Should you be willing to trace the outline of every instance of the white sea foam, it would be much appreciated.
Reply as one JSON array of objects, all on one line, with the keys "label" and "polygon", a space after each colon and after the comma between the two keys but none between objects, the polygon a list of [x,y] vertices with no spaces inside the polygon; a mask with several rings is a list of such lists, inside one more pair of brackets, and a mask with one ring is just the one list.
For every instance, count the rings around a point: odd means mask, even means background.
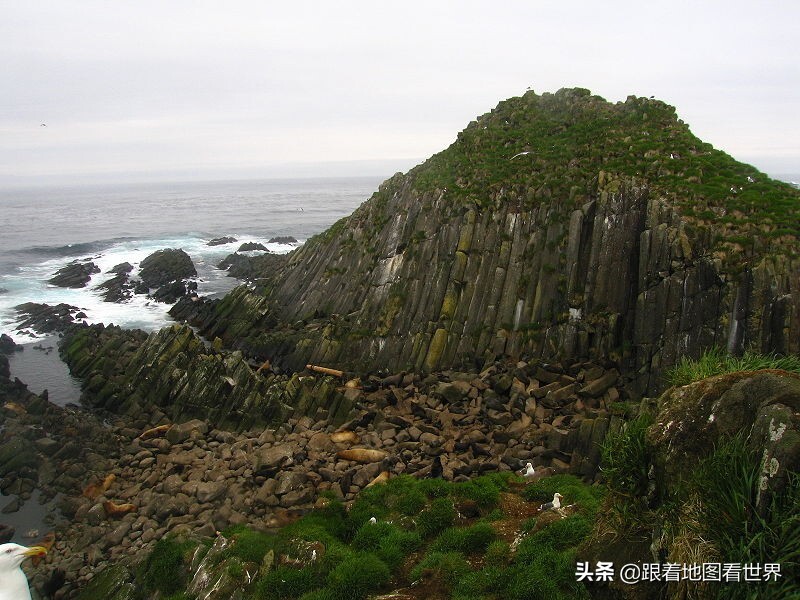
[{"label": "white sea foam", "polygon": [[[97,286],[115,276],[109,271],[116,265],[127,262],[134,266],[131,277],[137,277],[141,261],[154,252],[166,248],[182,248],[191,258],[197,270],[198,294],[205,296],[219,296],[240,283],[215,266],[224,258],[237,250],[245,242],[261,243],[273,253],[287,253],[298,245],[269,243],[267,238],[233,234],[237,242],[208,247],[208,238],[193,235],[147,240],[127,240],[116,243],[99,252],[78,257],[79,261],[91,261],[100,269],[85,287],[76,289],[58,287],[47,283],[57,270],[76,260],[75,256],[55,258],[35,264],[22,266],[14,273],[0,277],[0,288],[7,290],[0,294],[0,332],[9,333],[18,342],[38,337],[31,332],[19,330],[20,318],[13,307],[25,302],[37,302],[51,305],[65,303],[79,308],[87,315],[86,322],[112,324],[151,331],[173,322],[167,313],[171,305],[157,302],[143,295],[134,295],[129,301],[122,303],[105,302]],[[244,253],[250,256],[262,254],[263,250]]]}]

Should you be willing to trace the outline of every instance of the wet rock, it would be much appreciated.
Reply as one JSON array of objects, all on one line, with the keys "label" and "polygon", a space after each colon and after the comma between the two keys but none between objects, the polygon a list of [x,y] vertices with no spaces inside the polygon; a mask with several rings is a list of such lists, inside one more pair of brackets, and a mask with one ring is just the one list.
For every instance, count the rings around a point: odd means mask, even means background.
[{"label": "wet rock", "polygon": [[268,252],[254,256],[248,256],[237,253],[230,254],[216,266],[220,269],[228,271],[228,275],[236,278],[249,280],[267,277],[279,270],[288,260],[287,255],[281,254],[274,254]]},{"label": "wet rock", "polygon": [[181,249],[163,249],[155,252],[141,261],[139,276],[144,284],[149,288],[158,288],[174,282],[183,280],[198,275],[189,255]]},{"label": "wet rock", "polygon": [[278,236],[272,238],[268,240],[268,243],[289,244],[299,244],[298,240],[292,236]]},{"label": "wet rock", "polygon": [[75,323],[80,309],[76,307],[63,303],[54,306],[38,303],[29,302],[18,305],[15,309],[21,319],[19,329],[31,329],[40,334],[44,334],[69,330]]},{"label": "wet rock", "polygon": [[109,270],[110,273],[113,273],[118,275],[123,274],[127,274],[131,272],[134,267],[128,262],[124,262],[116,265]]},{"label": "wet rock", "polygon": [[100,291],[105,302],[124,302],[128,300],[133,296],[135,285],[129,279],[127,272],[123,271],[95,287]]},{"label": "wet rock", "polygon": [[75,261],[57,271],[53,277],[48,280],[48,283],[59,287],[78,288],[85,287],[90,280],[92,275],[101,271],[93,262],[79,262]]},{"label": "wet rock", "polygon": [[155,301],[171,304],[187,294],[187,285],[182,281],[175,281],[162,286],[152,293],[151,296]]},{"label": "wet rock", "polygon": [[4,333],[0,335],[0,354],[10,354],[16,351],[21,351],[22,347],[17,345],[10,336]]},{"label": "wet rock", "polygon": [[224,236],[222,237],[215,238],[206,243],[209,246],[215,246],[227,244],[234,243],[238,240],[236,238],[228,236]]},{"label": "wet rock", "polygon": [[263,244],[256,242],[246,242],[240,246],[237,252],[258,251],[264,251],[268,252],[268,249]]}]

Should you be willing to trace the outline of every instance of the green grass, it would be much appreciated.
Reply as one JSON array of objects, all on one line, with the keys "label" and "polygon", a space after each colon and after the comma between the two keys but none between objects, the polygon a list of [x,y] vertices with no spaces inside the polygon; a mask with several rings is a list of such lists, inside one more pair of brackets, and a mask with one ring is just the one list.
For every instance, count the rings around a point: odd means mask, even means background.
[{"label": "green grass", "polygon": [[[592,517],[602,496],[600,488],[587,486],[574,476],[558,475],[526,486],[525,496],[532,500],[549,499],[557,488],[569,502],[578,502],[579,512],[526,535],[516,552],[496,533],[496,523],[506,518],[498,501],[500,493],[522,483],[512,473],[486,475],[464,483],[401,477],[363,491],[348,511],[334,500],[271,535],[238,525],[223,532],[232,542],[216,559],[211,568],[237,582],[256,564],[263,569],[253,582],[242,586],[243,598],[262,600],[360,600],[421,580],[457,600],[496,600],[500,598],[584,598],[583,586],[574,581],[575,548],[589,533]],[[166,538],[160,541],[140,569],[141,588],[165,598],[179,598],[185,593],[191,548],[197,544]],[[459,517],[454,505],[469,500],[483,507],[484,513],[469,520]],[[276,559],[265,573],[264,556],[272,550]],[[317,549],[317,557],[311,560],[308,547]],[[420,509],[416,515],[405,514],[413,507]],[[369,523],[370,516],[376,516],[377,523]]]},{"label": "green grass", "polygon": [[[719,585],[712,590],[717,598],[800,598],[800,517],[800,474],[790,473],[786,490],[771,498],[768,506],[758,507],[762,452],[748,447],[748,440],[741,434],[720,441],[711,453],[676,479],[648,506],[648,472],[655,459],[644,435],[649,422],[645,416],[628,423],[620,433],[608,436],[603,448],[603,469],[608,487],[608,501],[598,516],[603,525],[598,530],[613,531],[619,538],[641,541],[643,533],[648,539],[654,530],[661,532],[662,542],[672,555],[672,560],[693,559],[751,564],[780,563],[783,576],[779,581],[754,587],[735,583]],[[567,524],[571,517],[535,534],[521,543],[517,556],[528,554],[534,557],[546,547],[571,537],[581,539],[583,523]],[[729,361],[715,353],[714,364],[764,365],[764,357],[753,356]],[[565,526],[575,531],[560,531]]]},{"label": "green grass", "polygon": [[652,419],[646,415],[642,415],[633,420],[627,422],[618,433],[609,433],[604,440],[601,449],[601,468],[605,481],[615,492],[631,497],[644,496],[647,492],[649,482],[648,473],[653,461],[653,452],[646,440],[646,430],[652,423]]},{"label": "green grass", "polygon": [[527,486],[521,495],[527,500],[540,503],[551,501],[557,491],[563,496],[562,505],[578,504],[580,513],[591,517],[596,514],[605,490],[599,486],[589,486],[585,484],[576,476],[567,474],[561,474],[542,479]]},{"label": "green grass", "polygon": [[[720,248],[729,247],[727,238],[738,235],[750,241],[753,233],[764,234],[761,228],[769,229],[767,243],[780,252],[791,251],[791,244],[776,240],[781,234],[796,239],[800,230],[800,193],[789,185],[775,180],[694,137],[687,125],[678,119],[674,108],[657,100],[631,97],[614,105],[584,89],[564,89],[552,94],[536,95],[533,91],[504,101],[469,125],[449,148],[435,155],[411,171],[418,192],[446,189],[450,199],[481,208],[491,208],[502,201],[514,202],[527,209],[547,200],[555,200],[567,209],[575,208],[597,193],[598,173],[612,174],[602,183],[614,190],[613,180],[620,177],[646,182],[653,192],[673,201],[699,227],[712,227],[725,218],[735,227],[717,240]],[[522,150],[530,154],[514,159],[510,158]]]},{"label": "green grass", "polygon": [[488,475],[462,483],[454,484],[454,491],[457,496],[474,501],[482,510],[490,510],[496,506],[500,497],[500,492],[508,489],[508,481],[513,475],[506,473],[496,473]]},{"label": "green grass", "polygon": [[276,545],[277,539],[274,535],[264,533],[240,525],[227,529],[223,534],[233,541],[230,546],[223,551],[220,556],[221,560],[228,558],[235,557],[244,562],[260,563],[268,552],[275,549]]},{"label": "green grass", "polygon": [[[786,490],[779,496],[775,495],[766,511],[759,511],[757,503],[761,470],[760,454],[749,449],[744,436],[736,436],[721,443],[709,457],[702,461],[692,475],[690,482],[690,492],[701,498],[700,534],[713,541],[727,562],[758,564],[777,563],[781,565],[782,578],[761,591],[761,597],[780,598],[800,598],[800,513],[796,510],[800,503],[800,475],[792,473]],[[750,598],[751,591],[736,583],[720,586],[717,598]]]},{"label": "green grass", "polygon": [[327,581],[327,587],[334,598],[340,598],[344,600],[359,600],[366,598],[367,594],[379,588],[389,581],[390,575],[389,567],[373,554],[367,553],[362,553],[343,561],[330,572]]},{"label": "green grass", "polygon": [[449,589],[453,588],[458,582],[460,578],[467,574],[471,569],[464,556],[458,552],[439,552],[435,551],[427,554],[423,560],[413,568],[410,574],[410,578],[413,582],[424,578],[429,581],[437,581]]},{"label": "green grass", "polygon": [[259,600],[286,600],[296,598],[312,590],[320,584],[319,578],[312,569],[297,569],[284,566],[280,566],[271,571],[261,578],[256,585],[255,597]]},{"label": "green grass", "polygon": [[447,497],[434,499],[428,508],[420,513],[416,519],[417,529],[423,537],[430,537],[451,526],[455,521],[457,514],[451,499]]},{"label": "green grass", "polygon": [[166,595],[177,593],[185,586],[188,574],[184,556],[197,544],[190,542],[180,542],[170,537],[166,537],[157,542],[142,566],[140,577],[144,587],[149,591],[158,591]]},{"label": "green grass", "polygon": [[666,373],[665,378],[668,384],[674,386],[683,386],[710,377],[727,373],[765,369],[779,369],[800,374],[800,357],[793,355],[786,356],[770,355],[764,355],[747,351],[741,356],[734,356],[719,348],[713,348],[703,353],[699,359],[691,359],[683,356],[679,363]]},{"label": "green grass", "polygon": [[487,523],[478,523],[469,527],[459,528],[450,528],[443,531],[430,546],[432,551],[443,552],[457,552],[465,554],[469,554],[481,552],[485,552],[490,543],[495,539],[496,535],[493,527]]}]

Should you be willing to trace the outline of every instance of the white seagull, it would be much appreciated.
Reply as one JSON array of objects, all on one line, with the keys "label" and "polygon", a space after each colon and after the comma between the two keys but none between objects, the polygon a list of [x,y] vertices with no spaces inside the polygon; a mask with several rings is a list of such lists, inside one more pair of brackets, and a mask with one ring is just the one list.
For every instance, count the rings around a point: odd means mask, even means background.
[{"label": "white seagull", "polygon": [[522,477],[526,478],[531,478],[535,475],[535,471],[531,462],[527,462],[526,467],[520,470],[519,473]]},{"label": "white seagull", "polygon": [[46,555],[46,549],[40,546],[25,547],[14,543],[0,544],[0,600],[31,600],[31,595],[27,579],[20,567],[25,558]]},{"label": "white seagull", "polygon": [[518,153],[510,158],[509,160],[512,160],[520,156],[524,156],[529,154],[532,152],[528,151],[525,151]]},{"label": "white seagull", "polygon": [[561,500],[563,497],[560,493],[556,492],[554,495],[552,502],[549,502],[542,505],[540,509],[541,511],[552,510],[557,510],[561,508]]},{"label": "white seagull", "polygon": [[370,524],[376,524],[377,522],[377,520],[374,516],[370,518],[368,522]]}]

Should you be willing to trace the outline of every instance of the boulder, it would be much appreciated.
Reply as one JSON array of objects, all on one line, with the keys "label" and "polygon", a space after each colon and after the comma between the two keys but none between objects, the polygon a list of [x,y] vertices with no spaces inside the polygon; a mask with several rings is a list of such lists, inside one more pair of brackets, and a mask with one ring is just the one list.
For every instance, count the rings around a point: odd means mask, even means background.
[{"label": "boulder", "polygon": [[299,243],[297,239],[292,236],[278,236],[269,239],[267,243],[290,244],[295,244]]},{"label": "boulder", "polygon": [[198,482],[196,490],[196,495],[199,502],[204,503],[212,502],[218,499],[224,495],[226,491],[226,486],[224,482]]},{"label": "boulder", "polygon": [[20,316],[19,329],[32,329],[38,333],[43,334],[67,330],[79,319],[80,309],[64,303],[60,303],[54,306],[40,303],[28,302],[16,306],[15,310]]},{"label": "boulder", "polygon": [[193,437],[200,437],[206,434],[209,430],[209,426],[204,420],[195,419],[182,423],[173,425],[166,431],[165,438],[173,444],[181,443]]},{"label": "boulder", "polygon": [[0,335],[0,354],[11,354],[12,352],[22,350],[22,347],[17,345],[10,336],[4,333]]},{"label": "boulder", "polygon": [[237,240],[236,238],[228,236],[222,236],[224,237],[215,238],[206,243],[209,246],[215,246],[227,244],[236,242]]},{"label": "boulder", "polygon": [[578,394],[595,398],[602,396],[605,392],[616,384],[619,374],[616,370],[609,370],[599,377],[591,381],[579,390]]},{"label": "boulder", "polygon": [[102,298],[107,302],[124,302],[128,300],[132,297],[135,285],[131,283],[127,272],[123,271],[102,283],[97,285],[95,289],[101,290]]},{"label": "boulder", "polygon": [[148,288],[157,288],[173,282],[196,276],[197,272],[188,254],[181,249],[170,249],[158,250],[141,261],[139,277]]},{"label": "boulder", "polygon": [[116,275],[122,274],[126,274],[130,273],[133,269],[133,265],[127,262],[123,262],[116,265],[108,271],[111,273],[118,274]]},{"label": "boulder", "polygon": [[717,444],[738,434],[743,434],[748,441],[748,446],[761,457],[762,470],[758,508],[766,507],[772,495],[785,488],[790,473],[800,471],[800,376],[775,370],[726,374],[699,381],[686,386],[668,389],[658,400],[656,422],[648,430],[648,441],[653,445],[659,481],[666,485],[680,478],[682,474],[712,452]]},{"label": "boulder", "polygon": [[246,242],[240,246],[237,252],[256,251],[269,251],[263,244],[256,242]]},{"label": "boulder", "polygon": [[254,467],[254,473],[261,475],[272,475],[284,467],[293,463],[293,450],[291,446],[282,444],[273,447],[260,449],[255,452]]},{"label": "boulder", "polygon": [[92,275],[101,271],[93,262],[79,262],[75,261],[58,270],[47,282],[58,287],[78,288],[85,287],[90,280]]}]

